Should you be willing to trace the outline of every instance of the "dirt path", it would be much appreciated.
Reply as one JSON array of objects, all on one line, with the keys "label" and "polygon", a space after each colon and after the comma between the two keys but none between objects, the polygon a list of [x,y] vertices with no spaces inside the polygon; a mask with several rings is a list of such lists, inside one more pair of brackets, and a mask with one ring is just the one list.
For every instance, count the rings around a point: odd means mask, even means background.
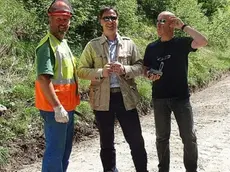
[{"label": "dirt path", "polygon": [[[230,76],[223,80],[204,90],[191,96],[194,114],[195,126],[197,133],[199,153],[199,172],[230,172]],[[98,137],[94,139],[82,142],[74,147],[70,160],[70,164],[67,172],[101,172],[102,170],[99,155],[99,142]],[[148,155],[148,168],[150,172],[157,172],[157,159],[155,145],[155,135],[153,114],[141,118],[145,142]],[[126,143],[119,127],[117,127],[116,134],[117,165],[120,172],[135,172],[134,168],[127,143]],[[173,117],[172,122],[172,130],[170,143],[171,147],[171,172],[180,172],[185,171],[184,168],[182,158],[182,144],[178,132],[177,126]],[[29,166],[25,166],[23,170],[19,170],[18,172],[39,172],[41,164],[37,163]]]}]

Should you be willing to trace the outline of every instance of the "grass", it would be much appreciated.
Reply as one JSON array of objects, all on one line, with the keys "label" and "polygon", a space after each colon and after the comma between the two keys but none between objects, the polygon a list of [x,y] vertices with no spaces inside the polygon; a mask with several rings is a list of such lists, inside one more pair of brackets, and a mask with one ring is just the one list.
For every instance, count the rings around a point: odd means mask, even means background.
[{"label": "grass", "polygon": [[[15,138],[25,138],[29,139],[37,133],[42,133],[42,121],[39,116],[38,110],[34,106],[34,84],[35,76],[33,67],[20,57],[13,63],[16,57],[12,56],[0,58],[1,66],[1,70],[5,74],[0,77],[1,82],[0,99],[0,104],[5,105],[8,109],[8,111],[0,117],[0,138],[1,136],[0,145],[0,165],[7,164],[8,159],[10,156],[8,149],[6,145],[11,143]],[[209,48],[204,48],[195,53],[193,53],[190,58],[189,65],[189,82],[190,86],[200,87],[200,86],[204,85],[212,80],[218,75],[230,69],[230,50],[222,51]],[[81,101],[81,103],[76,110],[80,112],[83,116],[76,116],[76,126],[81,134],[89,134],[89,129],[93,129],[94,116],[88,101]],[[150,106],[151,98],[151,83],[143,77],[138,77],[136,81],[138,85],[138,89],[141,95],[141,106],[139,106],[140,110],[146,112]],[[90,81],[83,80],[79,80],[81,92],[87,94]]]},{"label": "grass", "polygon": [[0,167],[8,163],[9,154],[7,149],[1,146],[0,147]]},{"label": "grass", "polygon": [[189,83],[190,87],[201,87],[205,85],[209,82],[216,79],[216,77],[217,77],[226,71],[230,70],[230,58],[229,56],[230,52],[229,50],[225,51],[222,51],[210,48],[204,48],[199,51],[191,56],[189,60]]},{"label": "grass", "polygon": [[[35,41],[35,39],[41,35],[36,35],[32,37],[34,33],[42,28],[35,24],[34,17],[32,13],[25,11],[22,4],[19,3],[22,1],[10,0],[8,4],[0,0],[0,29],[0,37],[1,35],[0,45],[0,104],[6,106],[8,110],[0,117],[0,172],[2,166],[5,166],[9,162],[11,158],[18,158],[10,156],[12,155],[8,149],[9,145],[15,142],[15,140],[23,138],[27,142],[43,134],[43,124],[38,111],[34,106],[34,83],[35,79],[34,58]],[[203,48],[196,53],[192,53],[189,59],[189,81],[190,87],[200,87],[206,84],[224,72],[230,70],[230,48],[223,49],[211,47]],[[93,130],[94,122],[94,115],[88,102],[88,88],[91,81],[83,80],[79,80],[79,86],[82,97],[81,104],[75,109],[83,115],[76,116],[75,124],[77,132],[77,138],[84,134],[87,135]],[[156,28],[149,26],[145,23],[141,23],[141,27],[131,37],[136,44],[143,58],[146,45],[156,39]],[[139,108],[141,111],[146,113],[150,106],[151,98],[151,83],[143,77],[138,77],[136,81],[138,85],[138,89],[141,96],[141,102]],[[78,47],[75,45],[75,52],[81,53],[82,47]],[[22,35],[17,35],[22,29],[26,33]]]}]

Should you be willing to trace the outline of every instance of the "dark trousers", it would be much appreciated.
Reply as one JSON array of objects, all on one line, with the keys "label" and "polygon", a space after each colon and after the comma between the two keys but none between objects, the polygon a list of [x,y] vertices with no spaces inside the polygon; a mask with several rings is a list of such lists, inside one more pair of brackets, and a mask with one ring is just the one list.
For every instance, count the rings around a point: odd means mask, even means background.
[{"label": "dark trousers", "polygon": [[180,136],[184,145],[184,165],[186,169],[186,172],[197,172],[197,166],[198,152],[197,147],[196,136],[194,130],[194,126],[192,109],[189,98],[181,100],[182,99],[171,98],[173,99],[153,99],[153,105],[155,122],[156,134],[156,144],[158,155],[159,163],[158,167],[160,172],[169,172],[170,155],[169,142],[170,135],[171,129],[171,112],[173,112],[178,125]]},{"label": "dark trousers", "polygon": [[99,130],[100,136],[100,143],[101,149],[100,154],[103,167],[105,172],[117,172],[116,163],[116,154],[114,146],[114,127],[115,117],[119,122],[125,138],[128,143],[130,148],[133,161],[137,172],[147,172],[147,156],[142,135],[139,117],[136,109],[126,111],[124,105],[122,96],[120,92],[116,93],[111,93],[110,100],[110,107],[109,111],[95,111],[97,125]]}]

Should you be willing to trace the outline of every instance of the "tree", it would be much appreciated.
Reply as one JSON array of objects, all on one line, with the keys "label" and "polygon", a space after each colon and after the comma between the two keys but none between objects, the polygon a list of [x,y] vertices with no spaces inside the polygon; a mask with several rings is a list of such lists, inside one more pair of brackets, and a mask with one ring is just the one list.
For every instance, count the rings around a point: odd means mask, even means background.
[{"label": "tree", "polygon": [[155,20],[160,12],[165,11],[170,3],[170,0],[137,0],[138,6],[138,11],[141,11],[143,15],[147,17],[150,21],[152,21],[156,24]]},{"label": "tree", "polygon": [[198,0],[198,4],[199,3],[203,5],[201,6],[204,11],[205,15],[208,17],[212,17],[215,12],[218,12],[216,11],[220,8],[224,8],[227,7],[228,3],[229,5],[229,0]]}]

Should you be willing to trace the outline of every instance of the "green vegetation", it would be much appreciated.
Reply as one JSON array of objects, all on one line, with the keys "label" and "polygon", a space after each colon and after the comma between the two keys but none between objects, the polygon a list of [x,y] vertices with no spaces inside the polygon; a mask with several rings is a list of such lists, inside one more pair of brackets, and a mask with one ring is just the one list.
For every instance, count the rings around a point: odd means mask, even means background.
[{"label": "green vegetation", "polygon": [[[182,19],[186,23],[196,28],[207,36],[209,40],[209,45],[190,55],[189,82],[191,87],[195,88],[203,86],[223,73],[230,70],[230,34],[229,30],[230,20],[230,4],[229,0],[143,0],[85,0],[72,0],[74,12],[70,30],[67,36],[71,47],[76,57],[79,57],[83,48],[88,41],[93,38],[101,35],[101,29],[97,17],[99,9],[105,5],[111,5],[116,6],[120,14],[119,25],[119,32],[123,35],[131,37],[137,45],[143,57],[146,45],[157,38],[155,24],[155,20],[160,11],[167,10],[172,11]],[[0,104],[6,106],[8,110],[0,118],[0,169],[10,161],[11,154],[8,148],[12,142],[17,142],[17,139],[24,139],[28,141],[31,138],[37,138],[42,132],[42,122],[40,118],[38,110],[34,107],[34,82],[35,78],[34,59],[34,51],[38,42],[46,32],[47,28],[47,21],[46,10],[51,0],[9,0],[7,1],[0,1],[0,93]],[[88,134],[87,128],[93,129],[94,116],[88,102],[88,91],[89,81],[80,80],[80,90],[83,101],[77,109],[83,116],[76,116],[76,129],[78,133],[77,138],[82,134]],[[139,91],[142,97],[141,102],[138,108],[141,112],[146,113],[150,107],[151,95],[151,83],[142,77],[138,77],[137,82]],[[184,33],[177,31],[176,35],[184,35]]]}]

